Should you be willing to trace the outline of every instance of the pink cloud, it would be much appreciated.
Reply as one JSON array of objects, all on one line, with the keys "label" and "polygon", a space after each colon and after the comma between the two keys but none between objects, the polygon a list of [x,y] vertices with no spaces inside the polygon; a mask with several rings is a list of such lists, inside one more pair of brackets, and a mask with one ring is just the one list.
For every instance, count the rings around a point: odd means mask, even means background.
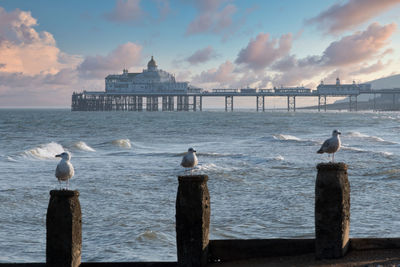
[{"label": "pink cloud", "polygon": [[207,84],[207,83],[223,85],[229,84],[231,81],[236,79],[236,74],[234,73],[235,67],[233,63],[229,61],[222,63],[217,69],[213,68],[206,71],[201,72],[200,74],[195,76],[191,81],[195,84]]},{"label": "pink cloud", "polygon": [[208,47],[198,50],[190,56],[186,58],[187,59],[185,60],[194,65],[196,64],[203,63],[212,59],[216,57],[216,54],[214,50],[211,46],[206,46]]},{"label": "pink cloud", "polygon": [[396,5],[400,4],[400,0],[350,0],[346,3],[342,4],[335,4],[315,17],[305,21],[309,24],[317,24],[319,28],[328,33],[334,34],[342,32],[346,30],[351,29],[363,23]]},{"label": "pink cloud", "polygon": [[36,19],[32,17],[30,12],[21,11],[19,9],[9,12],[0,7],[0,63],[1,65],[0,72],[15,73],[15,72],[22,73],[26,75],[49,74],[54,74],[62,69],[71,67],[74,68],[81,60],[80,56],[69,55],[61,52],[57,46],[53,35],[45,31],[37,32],[34,27],[38,25]]},{"label": "pink cloud", "polygon": [[339,66],[353,64],[368,60],[379,54],[381,49],[388,44],[388,40],[392,35],[396,28],[396,24],[391,24],[382,26],[377,23],[372,23],[365,31],[357,32],[352,35],[346,36],[339,40],[330,44],[324,51],[322,59],[324,65],[328,65]]},{"label": "pink cloud", "polygon": [[389,44],[389,40],[396,28],[396,24],[391,24],[383,26],[373,22],[365,31],[357,32],[353,34],[345,36],[338,40],[331,43],[324,51],[321,55],[313,55],[298,59],[295,55],[288,55],[276,61],[270,68],[278,73],[272,78],[275,85],[285,84],[283,85],[298,85],[309,80],[322,75],[329,79],[338,75],[344,79],[351,80],[356,78],[353,76],[371,74],[382,70],[385,66],[379,61],[375,64],[366,67],[364,62],[369,62],[378,58],[379,59],[392,52],[392,48],[385,48]]},{"label": "pink cloud", "polygon": [[379,61],[373,64],[366,66],[361,66],[358,70],[351,72],[350,71],[350,75],[354,75],[367,74],[374,73],[384,69],[389,65],[391,64],[391,61],[390,61],[386,64],[382,63],[382,62],[380,59]]},{"label": "pink cloud", "polygon": [[142,47],[134,43],[129,42],[119,46],[115,49],[105,56],[99,55],[86,57],[84,61],[78,67],[79,74],[83,77],[89,79],[101,79],[105,78],[108,74],[113,73],[121,72],[123,68],[128,68],[137,65],[140,61],[141,57],[141,53]]},{"label": "pink cloud", "polygon": [[124,22],[124,23],[128,22],[137,21],[141,19],[143,17],[144,13],[140,6],[140,0],[117,0],[114,9],[109,12],[104,14],[104,16],[107,20],[115,22]]},{"label": "pink cloud", "polygon": [[279,40],[275,39],[270,39],[268,33],[259,33],[255,39],[250,40],[246,48],[243,48],[239,53],[237,59],[234,61],[239,64],[244,64],[251,69],[256,70],[261,70],[269,66],[274,62],[279,59],[287,55],[290,51],[292,43],[292,35],[290,34],[282,35]]},{"label": "pink cloud", "polygon": [[217,33],[222,33],[229,30],[233,25],[233,21],[232,17],[237,11],[236,6],[231,4],[224,5],[227,0],[205,0],[196,0],[195,5],[199,11],[199,15],[190,23],[186,31],[186,35],[190,35],[208,32]]}]

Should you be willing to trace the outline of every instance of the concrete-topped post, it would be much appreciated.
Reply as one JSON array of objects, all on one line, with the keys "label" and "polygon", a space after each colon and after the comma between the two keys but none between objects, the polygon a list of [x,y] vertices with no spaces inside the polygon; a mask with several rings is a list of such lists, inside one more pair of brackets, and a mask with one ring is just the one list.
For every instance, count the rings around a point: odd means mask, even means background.
[{"label": "concrete-topped post", "polygon": [[179,176],[178,178],[179,184],[176,202],[176,230],[177,246],[178,266],[194,267],[197,266],[206,266],[208,254],[209,236],[210,212],[210,199],[207,185],[208,175],[189,175],[187,176]]},{"label": "concrete-topped post", "polygon": [[79,198],[79,191],[61,190],[50,190],[50,199],[47,212],[46,225],[47,229],[46,238],[46,266],[69,267],[78,267],[81,263],[82,233],[82,218]]},{"label": "concrete-topped post", "polygon": [[321,163],[317,165],[318,171],[315,190],[315,212],[316,258],[321,259],[339,258],[344,256],[348,250],[349,244],[350,214],[350,187],[347,172],[347,165],[343,163]]}]

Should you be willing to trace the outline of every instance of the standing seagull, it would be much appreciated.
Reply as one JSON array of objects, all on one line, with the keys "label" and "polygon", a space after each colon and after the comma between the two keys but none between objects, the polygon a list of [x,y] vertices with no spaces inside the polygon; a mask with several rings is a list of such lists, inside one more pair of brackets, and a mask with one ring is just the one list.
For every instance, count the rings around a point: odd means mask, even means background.
[{"label": "standing seagull", "polygon": [[191,174],[194,167],[198,164],[198,160],[196,155],[196,151],[192,148],[189,148],[187,153],[184,156],[182,160],[181,165],[182,166],[185,168],[191,168]]},{"label": "standing seagull", "polygon": [[325,141],[317,152],[317,153],[321,154],[324,153],[332,154],[332,162],[334,162],[334,153],[338,151],[339,150],[341,146],[341,142],[339,136],[342,133],[335,129],[332,133],[332,137],[326,140]]},{"label": "standing seagull", "polygon": [[66,181],[67,185],[66,189],[68,190],[68,181],[74,174],[74,170],[73,166],[69,160],[71,159],[71,156],[69,152],[64,152],[55,156],[56,157],[61,157],[61,161],[58,164],[55,172],[55,176],[56,176],[60,184],[60,189],[61,187],[61,181]]}]

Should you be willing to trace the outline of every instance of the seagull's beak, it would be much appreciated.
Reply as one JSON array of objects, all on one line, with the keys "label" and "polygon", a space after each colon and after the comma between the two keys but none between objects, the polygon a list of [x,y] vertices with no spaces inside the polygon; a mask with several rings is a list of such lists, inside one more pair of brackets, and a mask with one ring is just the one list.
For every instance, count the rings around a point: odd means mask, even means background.
[{"label": "seagull's beak", "polygon": [[341,135],[341,132],[338,132],[339,135]]},{"label": "seagull's beak", "polygon": [[57,154],[59,155],[55,155],[55,157],[61,157],[61,154]]},{"label": "seagull's beak", "polygon": [[197,150],[193,150],[194,154],[196,151]]}]

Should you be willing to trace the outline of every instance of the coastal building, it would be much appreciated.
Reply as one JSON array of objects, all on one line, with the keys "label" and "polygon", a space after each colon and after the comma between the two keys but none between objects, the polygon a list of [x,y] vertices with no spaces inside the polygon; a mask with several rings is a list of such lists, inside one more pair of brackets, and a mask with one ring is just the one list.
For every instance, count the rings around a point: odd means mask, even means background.
[{"label": "coastal building", "polygon": [[156,62],[152,56],[147,65],[147,69],[143,69],[142,73],[129,73],[127,69],[123,69],[122,74],[114,74],[108,75],[105,79],[105,91],[108,93],[132,93],[136,94],[141,93],[184,93],[197,91],[201,90],[199,89],[189,87],[189,82],[177,82],[172,74],[158,68]]},{"label": "coastal building", "polygon": [[341,84],[340,80],[338,77],[335,84],[324,84],[322,80],[320,84],[320,85],[317,86],[317,90],[319,94],[330,95],[350,95],[354,94],[358,95],[361,91],[367,92],[365,91],[371,91],[371,84],[356,84],[354,80],[352,84]]},{"label": "coastal building", "polygon": [[111,74],[105,77],[105,91],[84,91],[81,93],[73,93],[71,111],[110,111],[115,110],[140,111],[144,110],[151,111],[157,111],[159,108],[159,102],[161,102],[163,111],[171,111],[175,110],[182,111],[197,110],[202,110],[202,104],[201,89],[190,86],[188,82],[177,82],[174,75],[158,68],[157,64],[152,55],[147,65],[147,69],[143,69],[143,71],[138,73],[130,73],[127,69],[123,69],[122,74]]}]

